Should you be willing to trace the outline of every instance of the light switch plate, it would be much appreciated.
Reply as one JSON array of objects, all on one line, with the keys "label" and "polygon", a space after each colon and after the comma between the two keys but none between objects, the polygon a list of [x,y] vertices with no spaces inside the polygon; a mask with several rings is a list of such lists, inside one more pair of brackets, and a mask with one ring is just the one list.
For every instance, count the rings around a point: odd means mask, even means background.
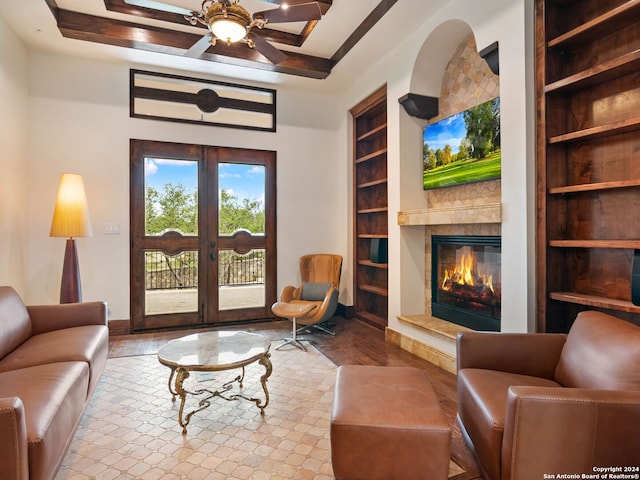
[{"label": "light switch plate", "polygon": [[117,223],[104,223],[103,226],[103,233],[106,235],[114,235],[120,234],[120,225]]}]

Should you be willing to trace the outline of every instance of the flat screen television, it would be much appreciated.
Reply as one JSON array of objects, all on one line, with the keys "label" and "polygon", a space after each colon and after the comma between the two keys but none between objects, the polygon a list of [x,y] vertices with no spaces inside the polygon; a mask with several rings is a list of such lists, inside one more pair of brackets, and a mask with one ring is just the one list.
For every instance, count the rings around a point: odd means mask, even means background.
[{"label": "flat screen television", "polygon": [[446,187],[499,178],[501,174],[500,121],[500,97],[488,101],[451,116],[438,121],[423,128],[423,182],[424,190]]}]

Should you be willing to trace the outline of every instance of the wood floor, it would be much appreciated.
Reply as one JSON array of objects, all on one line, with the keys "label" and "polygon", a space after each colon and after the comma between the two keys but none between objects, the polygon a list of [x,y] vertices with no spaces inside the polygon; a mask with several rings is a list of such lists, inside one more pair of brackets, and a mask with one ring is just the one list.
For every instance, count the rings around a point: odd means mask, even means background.
[{"label": "wood floor", "polygon": [[[457,410],[456,389],[456,376],[385,341],[383,332],[357,320],[333,317],[335,336],[320,332],[305,335],[317,349],[337,365],[355,364],[359,365],[412,366],[420,368],[427,372],[444,411],[453,426],[452,457],[467,473],[456,477],[456,480],[467,480],[481,478],[472,454],[466,445],[455,420]],[[109,352],[110,357],[153,354],[170,339],[177,338],[200,330],[161,332],[110,337]],[[214,329],[237,329],[262,332],[273,340],[277,341],[290,334],[291,323],[287,321],[271,321],[269,322],[220,327]]]}]

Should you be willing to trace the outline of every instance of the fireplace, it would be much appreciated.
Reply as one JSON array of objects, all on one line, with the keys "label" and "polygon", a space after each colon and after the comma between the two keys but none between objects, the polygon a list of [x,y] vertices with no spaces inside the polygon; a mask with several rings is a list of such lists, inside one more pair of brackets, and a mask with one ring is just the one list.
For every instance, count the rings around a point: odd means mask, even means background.
[{"label": "fireplace", "polygon": [[432,316],[440,318],[475,330],[500,331],[501,295],[501,238],[494,236],[448,236],[432,235]]}]

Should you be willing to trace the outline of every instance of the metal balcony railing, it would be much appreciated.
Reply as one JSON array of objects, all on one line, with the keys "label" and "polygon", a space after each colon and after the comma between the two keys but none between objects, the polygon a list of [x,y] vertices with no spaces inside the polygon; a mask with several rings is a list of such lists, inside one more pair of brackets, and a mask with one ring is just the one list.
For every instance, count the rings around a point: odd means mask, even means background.
[{"label": "metal balcony railing", "polygon": [[[174,256],[158,251],[145,252],[146,290],[179,289],[198,288],[198,251],[186,251]],[[218,256],[218,281],[220,286],[230,286],[260,284],[264,284],[264,250],[258,250],[245,255],[239,255],[231,251],[219,251]]]}]

